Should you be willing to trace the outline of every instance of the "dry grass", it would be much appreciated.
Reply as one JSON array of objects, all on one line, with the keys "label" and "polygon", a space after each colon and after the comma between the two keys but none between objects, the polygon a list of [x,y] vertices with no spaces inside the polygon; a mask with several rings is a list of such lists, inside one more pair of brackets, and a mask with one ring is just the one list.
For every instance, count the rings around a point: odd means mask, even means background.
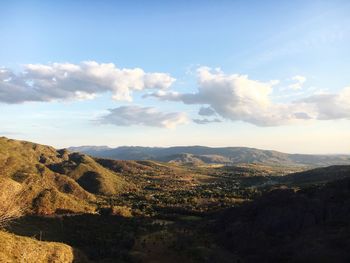
[{"label": "dry grass", "polygon": [[23,207],[22,196],[23,191],[21,185],[11,180],[6,180],[2,179],[4,180],[0,180],[0,229],[8,225],[8,223],[15,219],[20,217],[23,215],[25,207]]},{"label": "dry grass", "polygon": [[0,262],[11,262],[28,263],[32,262],[39,263],[68,263],[77,262],[75,263],[90,262],[82,255],[77,254],[75,250],[71,247],[67,245],[61,243],[51,242],[43,242],[27,237],[23,237],[0,231]]},{"label": "dry grass", "polygon": [[68,194],[64,194],[60,192],[54,188],[45,189],[39,193],[37,197],[33,201],[33,213],[41,215],[49,215],[57,213],[64,213],[62,214],[71,213],[92,213],[95,211],[95,207],[89,204],[83,200],[79,199],[72,195]]}]

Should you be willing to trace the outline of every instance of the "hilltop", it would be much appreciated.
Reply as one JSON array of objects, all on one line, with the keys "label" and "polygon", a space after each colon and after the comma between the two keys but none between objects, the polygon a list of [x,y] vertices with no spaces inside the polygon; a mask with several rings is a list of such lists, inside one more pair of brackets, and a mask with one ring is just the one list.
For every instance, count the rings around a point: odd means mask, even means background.
[{"label": "hilltop", "polygon": [[157,147],[125,147],[109,148],[105,146],[83,146],[81,147],[70,147],[69,150],[75,152],[81,152],[96,157],[123,160],[151,160],[183,164],[201,165],[206,164],[216,164],[233,165],[245,163],[254,163],[270,165],[285,166],[295,166],[316,167],[334,165],[343,165],[350,164],[350,155],[319,155],[297,154],[290,154],[269,150],[262,150],[253,148],[241,147],[231,147],[215,148],[200,146],[172,147],[165,148]]}]

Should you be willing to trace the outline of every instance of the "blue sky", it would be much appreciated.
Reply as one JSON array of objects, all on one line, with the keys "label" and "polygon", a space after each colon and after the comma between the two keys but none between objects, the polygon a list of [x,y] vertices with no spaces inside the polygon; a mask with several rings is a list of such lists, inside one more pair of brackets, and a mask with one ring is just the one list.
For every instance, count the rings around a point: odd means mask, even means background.
[{"label": "blue sky", "polygon": [[[0,134],[9,137],[34,141],[61,147],[81,145],[135,145],[164,146],[179,145],[246,146],[292,152],[315,153],[350,153],[350,91],[345,87],[350,87],[350,1],[39,1],[1,1],[0,6],[0,67],[3,73],[0,77]],[[202,115],[198,113],[201,108],[209,109],[212,114]],[[45,69],[50,71],[50,83],[42,81],[48,78]],[[126,88],[130,93],[128,99],[123,95]],[[80,71],[72,71],[73,66]]]}]

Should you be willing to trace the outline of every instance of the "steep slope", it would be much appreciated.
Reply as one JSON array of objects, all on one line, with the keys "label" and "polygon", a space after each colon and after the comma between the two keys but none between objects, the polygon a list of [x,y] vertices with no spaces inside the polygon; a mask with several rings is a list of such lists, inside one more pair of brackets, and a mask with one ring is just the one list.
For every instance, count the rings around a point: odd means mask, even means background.
[{"label": "steep slope", "polygon": [[187,164],[219,164],[232,165],[242,163],[262,163],[268,165],[303,166],[318,166],[341,165],[350,164],[350,156],[346,155],[317,155],[295,154],[289,154],[273,151],[242,147],[234,147],[216,148],[197,146],[163,148],[157,147],[120,147],[114,148],[102,147],[85,146],[81,147],[71,147],[70,150],[73,151],[85,153],[95,157],[116,159],[123,160],[153,160],[167,162],[173,162]]},{"label": "steep slope", "polygon": [[42,214],[50,214],[58,212],[90,212],[95,210],[94,206],[89,204],[95,200],[94,194],[101,194],[105,195],[116,194],[128,187],[128,184],[116,174],[104,168],[89,157],[81,154],[74,153],[72,154],[65,150],[57,150],[51,147],[23,141],[18,141],[0,137],[0,178],[10,180],[20,185],[23,193],[23,201],[31,212]]}]

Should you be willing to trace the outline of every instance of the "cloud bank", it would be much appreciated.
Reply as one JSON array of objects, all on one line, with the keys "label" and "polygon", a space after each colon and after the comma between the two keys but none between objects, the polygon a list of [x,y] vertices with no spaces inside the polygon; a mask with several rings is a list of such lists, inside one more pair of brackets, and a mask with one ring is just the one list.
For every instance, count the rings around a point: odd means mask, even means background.
[{"label": "cloud bank", "polygon": [[[92,61],[88,61],[77,64],[65,63],[39,64],[30,64],[24,65],[24,70],[18,73],[6,68],[0,68],[0,103],[14,104],[35,101],[50,102],[48,101],[81,100],[92,99],[100,93],[111,93],[114,100],[132,101],[132,92],[151,90],[142,98],[154,97],[160,100],[181,102],[187,104],[200,106],[198,113],[199,118],[193,118],[193,123],[204,124],[219,122],[226,120],[247,122],[259,126],[277,126],[313,120],[323,120],[350,119],[350,86],[337,93],[325,93],[308,96],[294,101],[279,103],[272,99],[274,88],[280,82],[276,80],[264,82],[251,79],[246,75],[232,74],[226,74],[218,69],[213,70],[207,67],[202,67],[197,70],[197,91],[192,93],[181,93],[169,90],[175,79],[166,73],[148,73],[139,68],[129,69],[121,69],[112,63],[99,63]],[[123,126],[134,125],[140,125],[171,128],[189,121],[186,114],[178,112],[164,113],[152,107],[127,106],[111,109],[108,114],[102,117],[100,122]],[[293,83],[279,90],[286,91],[296,91],[302,89],[307,77],[297,75],[290,79]]]},{"label": "cloud bank", "polygon": [[98,93],[111,92],[114,100],[121,100],[132,101],[132,91],[141,91],[147,89],[166,89],[170,87],[175,80],[169,74],[163,73],[146,73],[141,68],[127,69],[123,69],[117,68],[113,63],[103,64],[92,61],[89,61],[78,64],[62,63],[42,64],[30,64],[24,65],[24,72],[16,73],[6,68],[0,68],[0,102],[7,103],[21,103],[31,101],[48,101],[59,100],[82,99],[93,99]]},{"label": "cloud bank", "polygon": [[137,125],[158,127],[167,128],[174,128],[178,125],[187,123],[188,119],[185,113],[175,112],[166,113],[158,111],[156,108],[150,107],[128,106],[121,106],[121,107],[110,109],[108,114],[101,117],[97,122],[104,124],[110,124],[120,126],[128,126]]},{"label": "cloud bank", "polygon": [[[279,83],[275,80],[264,82],[250,79],[245,75],[240,75],[236,74],[228,75],[219,70],[212,70],[206,67],[198,68],[198,90],[194,93],[178,93],[170,91],[159,91],[147,95],[163,100],[174,101],[180,101],[186,104],[190,104],[207,105],[199,110],[199,115],[214,115],[213,111],[224,119],[235,121],[242,121],[254,124],[258,126],[275,126],[284,125],[307,120],[313,120],[350,119],[350,88],[346,88],[337,94],[325,94],[309,96],[301,100],[288,103],[277,103],[272,101],[271,96],[273,90],[273,86]],[[295,79],[300,86],[305,82],[306,78],[299,76]],[[210,121],[195,121],[200,124],[209,123]]]}]

